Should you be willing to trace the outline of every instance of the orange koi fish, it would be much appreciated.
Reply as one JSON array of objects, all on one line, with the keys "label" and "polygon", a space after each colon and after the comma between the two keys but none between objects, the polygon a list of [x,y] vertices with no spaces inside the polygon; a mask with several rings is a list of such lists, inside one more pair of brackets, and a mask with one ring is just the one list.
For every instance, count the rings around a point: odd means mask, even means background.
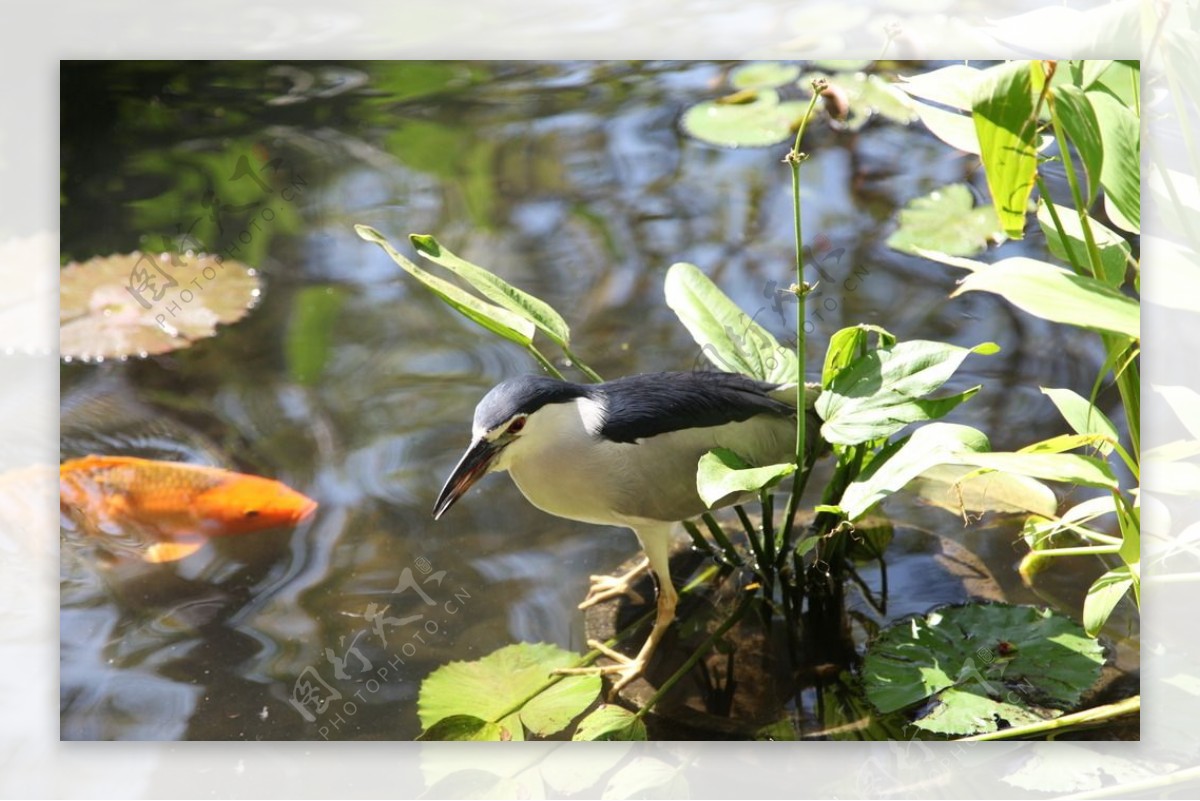
[{"label": "orange koi fish", "polygon": [[93,455],[60,464],[60,509],[91,533],[110,534],[147,533],[154,542],[143,553],[144,560],[155,563],[178,560],[192,554],[204,544],[205,538],[249,533],[271,528],[295,525],[311,516],[319,504],[278,481],[207,466],[130,457]]}]

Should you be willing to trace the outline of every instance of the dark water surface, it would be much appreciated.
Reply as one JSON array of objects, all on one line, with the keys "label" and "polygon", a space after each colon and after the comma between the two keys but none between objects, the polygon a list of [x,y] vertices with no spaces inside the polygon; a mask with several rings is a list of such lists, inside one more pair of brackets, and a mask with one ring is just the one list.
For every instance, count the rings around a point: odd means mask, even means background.
[{"label": "dark water surface", "polygon": [[[553,304],[571,322],[576,350],[604,377],[696,366],[700,352],[663,302],[662,279],[672,262],[693,261],[760,322],[785,339],[794,307],[776,304],[772,290],[791,282],[792,228],[786,149],[719,150],[682,136],[676,122],[687,105],[720,92],[726,65],[629,63],[62,65],[62,248],[64,260],[189,244],[244,260],[266,279],[261,303],[246,319],[189,349],[137,362],[63,365],[63,457],[92,452],[133,453],[214,463],[280,479],[321,502],[317,515],[297,529],[229,538],[177,564],[101,566],[70,536],[63,541],[61,727],[63,739],[409,739],[419,732],[415,698],[421,678],[449,659],[474,659],[517,640],[583,648],[581,601],[589,573],[609,571],[636,551],[632,534],[552,518],[532,508],[505,476],[487,479],[438,524],[429,515],[437,491],[467,440],[473,405],[496,381],[536,367],[519,349],[484,335],[402,274],[380,249],[357,238],[351,226],[365,222],[403,246],[409,233],[434,233],[445,245]],[[955,277],[948,269],[885,248],[899,206],[948,182],[984,183],[974,158],[959,155],[920,129],[879,123],[853,135],[815,126],[804,171],[805,233],[825,277],[810,316],[809,364],[819,365],[829,333],[858,322],[882,324],[900,337],[1000,343],[1000,355],[970,358],[948,389],[985,388],[950,418],[985,430],[995,449],[1012,449],[1064,429],[1039,385],[1089,390],[1103,357],[1094,338],[1035,320],[980,292],[949,301]],[[1014,573],[1020,555],[1013,524],[989,519],[969,530],[955,516],[900,498],[887,507],[898,521],[964,543],[986,563],[1011,601],[1037,602]],[[1046,573],[1041,592],[1075,617],[1099,563],[1068,558]],[[938,602],[907,554],[898,556],[889,616],[927,609]],[[324,715],[305,715],[290,702],[299,687],[336,700]],[[1040,238],[1004,246],[1003,254],[1040,253]],[[1136,638],[1122,642],[1121,662],[1136,665]],[[260,184],[238,171],[246,164],[271,177]],[[1132,623],[1117,616],[1109,633],[1120,637]]]}]

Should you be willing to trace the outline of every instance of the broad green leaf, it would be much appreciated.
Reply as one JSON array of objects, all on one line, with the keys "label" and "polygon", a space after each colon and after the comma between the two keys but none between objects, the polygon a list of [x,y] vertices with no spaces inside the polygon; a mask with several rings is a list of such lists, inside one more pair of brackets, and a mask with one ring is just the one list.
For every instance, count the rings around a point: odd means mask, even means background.
[{"label": "broad green leaf", "polygon": [[1023,527],[1022,536],[1031,549],[1045,549],[1052,538],[1064,531],[1071,531],[1087,539],[1090,530],[1084,525],[1102,516],[1115,513],[1114,498],[1110,493],[1077,504],[1066,511],[1059,517],[1054,514],[1054,510],[1039,515],[1042,519],[1031,517]]},{"label": "broad green leaf", "polygon": [[960,453],[955,458],[956,463],[1032,477],[1038,479],[1108,489],[1118,488],[1118,482],[1107,462],[1097,458],[1075,454],[1059,453],[1034,453],[990,452],[986,453]]},{"label": "broad green leaf", "polygon": [[613,704],[606,704],[599,707],[581,720],[572,738],[576,741],[621,740],[643,741],[647,739],[646,729],[643,722],[627,709]]},{"label": "broad green leaf", "polygon": [[1053,718],[1074,707],[1098,678],[1105,658],[1102,646],[1066,617],[1031,607],[976,603],[938,609],[925,616],[902,620],[886,628],[869,647],[862,668],[867,697],[883,714],[915,706],[916,725],[926,730],[949,734],[967,734],[995,731],[1002,721]]},{"label": "broad green leaf", "polygon": [[693,106],[684,113],[681,122],[684,131],[694,138],[719,146],[732,147],[763,147],[785,142],[795,135],[795,131],[807,108],[807,103],[796,101],[780,102],[778,93],[772,90],[762,90],[748,103],[724,103],[720,101],[705,101]]},{"label": "broad green leaf", "polygon": [[895,336],[881,327],[868,324],[860,324],[840,329],[830,337],[823,368],[821,384],[822,388],[828,388],[836,375],[866,351],[868,337],[871,332],[877,333],[878,347],[893,347],[896,342]]},{"label": "broad green leaf", "polygon": [[424,270],[398,252],[378,231],[366,225],[355,225],[355,230],[362,239],[377,244],[403,269],[423,284],[438,297],[462,315],[502,337],[523,346],[531,345],[535,327],[531,322],[501,307],[482,301],[459,287]]},{"label": "broad green leaf", "polygon": [[794,351],[784,347],[768,332],[756,323],[734,303],[694,265],[676,262],[668,271],[665,282],[666,302],[691,334],[709,361],[720,370],[745,374],[760,380],[783,384],[799,381],[799,367]]},{"label": "broad green leaf", "polygon": [[848,485],[842,495],[839,505],[850,521],[856,520],[882,499],[904,487],[915,478],[932,467],[952,459],[954,454],[962,450],[988,450],[990,446],[985,435],[973,428],[948,423],[932,423],[918,429],[909,437],[888,444],[855,481]]},{"label": "broad green leaf", "polygon": [[450,716],[439,721],[415,738],[422,741],[500,741],[513,739],[509,731],[499,724],[486,721],[466,714]]},{"label": "broad green leaf", "polygon": [[1099,76],[1111,66],[1114,62],[1110,60],[1093,59],[1071,60],[1070,65],[1073,85],[1081,89],[1088,89],[1097,80]]},{"label": "broad green leaf", "polygon": [[[1107,67],[1096,75],[1096,85],[1087,88],[1105,91],[1129,109],[1137,108],[1137,98],[1140,91],[1140,62],[1136,60],[1116,60],[1107,63]],[[1194,31],[1190,38],[1168,36],[1172,42],[1183,42],[1194,45],[1195,41]],[[1194,52],[1191,58],[1194,64],[1195,58]]]},{"label": "broad green leaf", "polygon": [[975,92],[985,76],[984,70],[961,64],[956,64],[907,77],[902,76],[896,86],[910,95],[948,107],[964,111],[971,111]]},{"label": "broad green leaf", "polygon": [[[1056,210],[1066,236],[1065,240],[1060,236],[1043,198],[1038,201],[1037,217],[1052,254],[1065,261],[1079,265],[1090,274],[1090,261],[1080,220],[1076,210],[1059,206]],[[1100,254],[1102,275],[1097,277],[1110,287],[1118,288],[1123,284],[1129,263],[1130,247],[1125,239],[1090,216],[1087,221]]]},{"label": "broad green leaf", "polygon": [[979,390],[979,386],[942,399],[926,399],[922,397],[941,387],[970,353],[990,354],[999,349],[991,342],[969,349],[938,342],[917,340],[871,351],[843,370],[817,400],[815,409],[825,422],[820,431],[828,443],[849,445],[889,436],[911,422],[941,417]]},{"label": "broad green leaf", "polygon": [[1140,231],[1140,127],[1138,117],[1126,106],[1105,91],[1087,91],[1086,95],[1094,109],[1099,125],[1105,154],[1101,175],[1101,183],[1109,199],[1132,226],[1135,232]]},{"label": "broad green leaf", "polygon": [[567,676],[546,690],[533,697],[520,711],[521,720],[530,731],[539,736],[547,737],[558,733],[596,701],[601,692],[601,681],[599,676]]},{"label": "broad green leaf", "polygon": [[926,470],[905,486],[905,492],[914,494],[931,504],[958,516],[986,513],[1052,515],[1058,507],[1058,500],[1053,490],[1038,480],[1024,476],[999,472],[988,472],[981,474],[975,469],[965,465],[939,464]]},{"label": "broad green leaf", "polygon": [[[1118,432],[1113,424],[1102,411],[1087,400],[1070,389],[1062,389],[1041,387],[1041,392],[1051,400],[1074,432],[1082,434],[1095,434],[1110,438],[1114,441],[1118,439]],[[1106,455],[1112,451],[1112,444],[1099,449]]]},{"label": "broad green leaf", "polygon": [[795,81],[799,76],[801,71],[798,65],[779,62],[758,62],[737,67],[730,73],[729,80],[731,85],[739,89],[767,89],[779,87]]},{"label": "broad green leaf", "polygon": [[1095,636],[1101,630],[1119,601],[1126,595],[1135,582],[1128,565],[1122,565],[1099,577],[1088,590],[1083,607],[1083,620],[1086,632],[1091,636]]},{"label": "broad green leaf", "polygon": [[451,271],[465,280],[488,299],[500,306],[531,322],[556,344],[563,347],[569,346],[570,333],[567,323],[549,304],[513,286],[487,270],[464,260],[440,245],[433,236],[413,234],[409,238],[417,252],[429,260]]},{"label": "broad green leaf", "polygon": [[974,96],[972,110],[990,192],[1003,230],[1012,239],[1023,239],[1025,214],[1036,173],[1037,130],[1029,62],[1011,62],[985,71]]},{"label": "broad green leaf", "polygon": [[1140,340],[1140,313],[1138,303],[1093,278],[1076,275],[1070,271],[1042,261],[1021,257],[1012,257],[976,270],[961,281],[951,298],[969,291],[985,291],[1000,295],[1017,307],[1037,317],[1055,322],[1119,334]]},{"label": "broad green leaf", "polygon": [[729,497],[757,491],[772,484],[795,471],[796,466],[793,462],[760,467],[752,467],[734,452],[724,448],[717,448],[707,453],[700,459],[697,470],[697,488],[701,498],[711,508],[720,501]]},{"label": "broad green leaf", "polygon": [[[1083,91],[1075,86],[1063,85],[1053,89],[1054,107],[1066,135],[1082,160],[1086,173],[1085,207],[1090,207],[1100,186],[1104,153],[1099,122],[1090,101]],[[1064,158],[1068,157],[1069,150],[1060,143],[1060,150]]]},{"label": "broad green leaf", "polygon": [[999,227],[994,208],[990,206],[975,207],[973,196],[968,186],[960,183],[946,186],[909,202],[899,215],[900,227],[888,237],[886,244],[896,250],[913,253],[916,248],[930,249],[957,256],[970,256],[985,250],[989,242],[1001,242],[1005,237]]},{"label": "broad green leaf", "polygon": [[[418,714],[423,727],[428,730],[440,721],[456,716],[466,715],[500,724],[514,741],[524,739],[522,723],[532,696],[545,686],[553,670],[576,664],[578,655],[549,644],[518,643],[500,649],[474,662],[456,661],[439,667],[422,682],[418,699]],[[562,704],[563,710],[550,710],[545,703],[534,706],[531,720],[524,723],[535,731],[552,728],[563,714],[571,713],[569,719],[581,713],[600,693],[599,677],[573,677],[594,680],[578,684],[567,678],[558,683],[572,682],[573,686],[552,696],[552,702]],[[590,688],[590,699],[584,702],[584,687]]]},{"label": "broad green leaf", "polygon": [[1091,447],[1099,450],[1110,444],[1101,434],[1062,434],[1022,447],[1016,452],[1021,453],[1061,453],[1085,447]]}]

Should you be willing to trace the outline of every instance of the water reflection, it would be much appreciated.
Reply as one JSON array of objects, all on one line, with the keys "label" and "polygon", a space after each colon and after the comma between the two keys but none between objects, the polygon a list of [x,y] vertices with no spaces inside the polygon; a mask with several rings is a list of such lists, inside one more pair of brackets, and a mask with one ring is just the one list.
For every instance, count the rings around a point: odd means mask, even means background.
[{"label": "water reflection", "polygon": [[[711,64],[233,64],[63,66],[63,254],[83,257],[187,241],[260,267],[267,283],[262,303],[247,319],[190,349],[141,363],[63,366],[63,454],[141,451],[238,468],[278,478],[322,504],[315,518],[296,530],[218,541],[179,565],[96,565],[82,543],[65,540],[62,587],[62,729],[65,739],[409,739],[419,732],[414,699],[421,679],[446,660],[476,658],[519,639],[582,647],[581,600],[589,573],[610,570],[636,550],[630,534],[550,518],[531,508],[505,477],[485,480],[450,518],[434,525],[428,509],[466,440],[473,405],[496,381],[535,368],[519,350],[483,335],[409,280],[380,250],[357,239],[352,224],[370,224],[400,244],[409,233],[434,233],[454,251],[497,272],[565,312],[579,353],[604,376],[692,367],[699,351],[662,301],[662,276],[673,261],[694,261],[763,325],[787,341],[792,307],[778,304],[772,288],[789,283],[792,252],[788,175],[772,150],[723,151],[681,137],[674,122],[686,104],[710,94],[724,67]],[[919,131],[880,126],[851,135],[815,129],[805,176],[806,231],[828,281],[811,320],[810,359],[817,360],[831,331],[859,321],[882,323],[902,338],[943,338],[964,346],[996,340],[1003,353],[969,362],[947,391],[983,382],[986,389],[951,418],[987,430],[995,448],[1010,448],[1059,431],[1037,385],[1068,386],[1086,394],[1103,356],[1092,344],[977,294],[948,301],[954,275],[883,246],[897,206],[946,182],[980,182],[968,163]],[[1016,600],[1035,600],[1012,581],[1013,531],[999,528],[969,542]],[[927,530],[961,539],[960,520],[900,502],[893,510]],[[439,583],[397,593],[406,571],[423,578],[445,571]],[[888,614],[925,610],[936,598],[915,592]],[[297,683],[304,677],[325,711],[297,702]],[[403,635],[374,623],[416,617]],[[893,588],[929,589],[916,572]]]}]

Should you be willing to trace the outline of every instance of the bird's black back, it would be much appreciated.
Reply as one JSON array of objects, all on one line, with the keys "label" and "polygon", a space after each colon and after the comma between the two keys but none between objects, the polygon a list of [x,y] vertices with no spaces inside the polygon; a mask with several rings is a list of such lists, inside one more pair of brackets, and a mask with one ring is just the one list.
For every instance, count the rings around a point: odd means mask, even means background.
[{"label": "bird's black back", "polygon": [[606,410],[600,435],[612,441],[630,443],[642,439],[683,429],[715,426],[744,421],[762,413],[785,417],[795,414],[792,407],[771,397],[768,393],[778,385],[758,381],[743,375],[723,372],[668,372],[629,376],[585,388],[588,396],[604,403]]}]

